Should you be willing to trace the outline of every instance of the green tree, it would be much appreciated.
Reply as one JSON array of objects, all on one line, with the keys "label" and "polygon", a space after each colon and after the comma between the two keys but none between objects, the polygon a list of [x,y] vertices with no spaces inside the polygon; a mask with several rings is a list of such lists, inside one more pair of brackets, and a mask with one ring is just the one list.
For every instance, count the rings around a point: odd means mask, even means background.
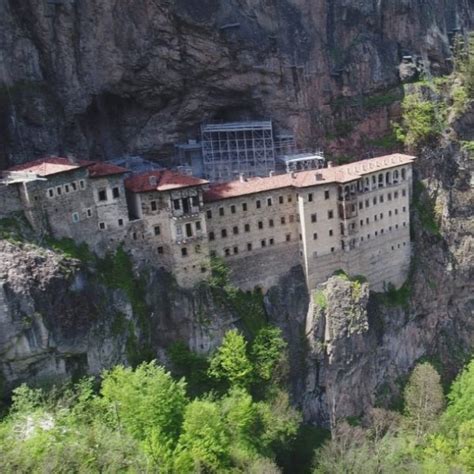
[{"label": "green tree", "polygon": [[226,333],[221,345],[216,351],[212,357],[210,362],[209,373],[212,377],[227,380],[231,386],[237,386],[246,387],[251,383],[253,372],[253,367],[247,355],[247,344],[243,336],[236,330],[231,330]]},{"label": "green tree", "polygon": [[410,424],[414,429],[418,438],[433,430],[444,405],[444,397],[439,375],[430,363],[426,362],[416,366],[411,375],[404,392],[405,409]]},{"label": "green tree", "polygon": [[287,346],[281,335],[281,329],[274,327],[265,327],[258,332],[251,346],[250,355],[254,368],[256,376],[265,381],[271,380],[277,366],[284,358],[284,352]]},{"label": "green tree", "polygon": [[111,415],[119,427],[123,427],[137,439],[145,439],[150,432],[158,430],[165,439],[178,439],[184,411],[187,404],[184,380],[174,381],[169,373],[154,363],[154,362],[140,364],[135,370],[119,366],[105,373],[102,384],[101,393],[105,401],[112,411]]},{"label": "green tree", "polygon": [[195,400],[186,407],[181,435],[180,435],[175,457],[175,472],[187,473],[196,472],[221,472],[229,463],[229,442],[225,428],[218,405],[214,402],[207,400]]}]

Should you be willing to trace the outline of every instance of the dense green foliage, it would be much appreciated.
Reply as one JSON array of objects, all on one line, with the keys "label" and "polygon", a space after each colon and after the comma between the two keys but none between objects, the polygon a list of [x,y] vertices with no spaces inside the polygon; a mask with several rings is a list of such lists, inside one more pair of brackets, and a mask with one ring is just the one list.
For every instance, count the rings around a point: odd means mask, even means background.
[{"label": "dense green foliage", "polygon": [[297,436],[301,417],[290,405],[278,374],[279,363],[285,358],[285,344],[278,329],[267,327],[257,333],[252,343],[248,344],[238,331],[229,331],[209,362],[177,346],[171,348],[172,360],[181,364],[192,359],[201,373],[202,380],[224,379],[226,386],[191,399],[184,378],[178,379],[153,362],[140,364],[136,369],[119,366],[103,374],[99,389],[95,390],[91,379],[82,381],[74,387],[47,392],[22,386],[14,391],[12,408],[0,425],[0,472],[78,472],[83,473],[106,472],[166,472],[170,473],[217,472],[279,472],[275,459],[284,459],[286,446]]},{"label": "dense green foliage", "polygon": [[409,473],[414,472],[440,474],[474,472],[474,358],[452,385],[448,395],[448,407],[443,411],[445,402],[438,374],[434,368],[428,363],[419,364],[414,370],[404,391],[405,410],[403,414],[376,408],[362,420],[362,426],[351,426],[347,423],[341,423],[334,429],[332,439],[316,452],[314,472],[320,474],[345,472],[357,474],[394,473]]}]

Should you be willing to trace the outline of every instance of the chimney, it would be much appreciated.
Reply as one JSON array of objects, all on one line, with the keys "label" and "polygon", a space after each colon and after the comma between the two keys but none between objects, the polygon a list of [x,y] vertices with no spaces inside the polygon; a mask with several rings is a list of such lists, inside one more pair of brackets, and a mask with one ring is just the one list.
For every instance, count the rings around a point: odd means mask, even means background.
[{"label": "chimney", "polygon": [[315,176],[316,181],[322,181],[323,179],[323,174],[321,173],[316,173]]},{"label": "chimney", "polygon": [[274,172],[272,169],[269,173],[269,177],[273,177],[274,176]]},{"label": "chimney", "polygon": [[332,168],[334,165],[333,161],[328,161],[327,165],[328,163],[328,168]]},{"label": "chimney", "polygon": [[150,186],[154,186],[155,188],[157,185],[157,177],[154,175],[150,175],[149,178],[149,182]]},{"label": "chimney", "polygon": [[246,182],[246,181],[245,177],[243,173],[240,173],[239,176],[239,181],[242,182]]}]

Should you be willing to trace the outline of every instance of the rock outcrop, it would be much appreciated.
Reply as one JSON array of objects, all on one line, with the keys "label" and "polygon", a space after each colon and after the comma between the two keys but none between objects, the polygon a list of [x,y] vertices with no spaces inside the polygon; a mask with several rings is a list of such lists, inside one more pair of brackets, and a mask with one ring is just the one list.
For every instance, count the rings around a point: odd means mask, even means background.
[{"label": "rock outcrop", "polygon": [[248,117],[272,117],[281,129],[295,129],[300,146],[331,145],[336,150],[351,149],[369,137],[386,132],[391,116],[398,113],[397,101],[400,95],[399,66],[405,56],[433,71],[447,71],[450,66],[449,40],[453,30],[464,32],[473,24],[472,6],[468,0],[393,0],[389,1],[307,0],[232,0],[224,2],[213,0],[181,0],[174,2],[158,0],[95,1],[4,0],[0,4],[0,129],[0,168],[18,161],[26,161],[37,155],[72,152],[84,157],[106,158],[127,153],[142,153],[155,157],[168,156],[176,140],[197,135],[199,123],[209,119],[240,119]]}]

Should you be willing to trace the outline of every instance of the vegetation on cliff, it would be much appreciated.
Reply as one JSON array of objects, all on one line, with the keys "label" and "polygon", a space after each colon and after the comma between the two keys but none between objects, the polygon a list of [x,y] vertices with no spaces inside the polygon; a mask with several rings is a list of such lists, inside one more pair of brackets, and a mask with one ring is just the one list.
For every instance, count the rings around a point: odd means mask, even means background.
[{"label": "vegetation on cliff", "polygon": [[334,428],[331,440],[315,454],[315,474],[342,472],[367,474],[400,472],[447,473],[468,473],[474,471],[474,358],[452,385],[446,398],[444,397],[439,375],[429,363],[419,364],[412,373],[404,392],[404,410],[400,413],[376,408],[354,427],[345,421]]}]

